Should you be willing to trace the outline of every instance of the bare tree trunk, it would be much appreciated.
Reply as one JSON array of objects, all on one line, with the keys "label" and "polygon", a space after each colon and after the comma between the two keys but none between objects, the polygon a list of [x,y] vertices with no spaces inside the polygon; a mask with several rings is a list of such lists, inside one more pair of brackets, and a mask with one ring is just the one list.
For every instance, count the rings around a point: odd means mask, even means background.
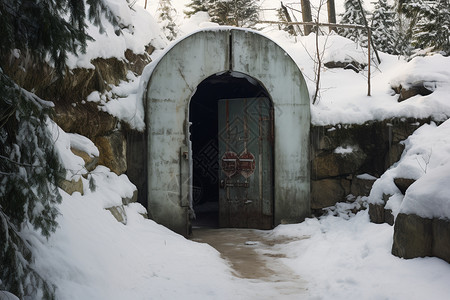
[{"label": "bare tree trunk", "polygon": [[[312,18],[310,1],[308,0],[301,0],[302,16],[303,22],[312,22]],[[304,25],[304,29],[305,35],[309,35],[312,31],[312,26],[310,25]]]},{"label": "bare tree trunk", "polygon": [[[328,19],[328,23],[331,23],[336,24],[336,16],[335,5],[335,1],[333,0],[328,0],[327,3]],[[333,31],[337,32],[337,28],[332,26],[330,26],[329,29],[330,32]]]},{"label": "bare tree trunk", "polygon": [[[362,17],[363,17],[364,25],[366,28],[369,35],[369,33],[370,29],[368,25],[368,24],[364,11],[361,1],[362,0],[358,0],[359,5],[361,12]],[[377,51],[373,43],[373,41],[368,41],[370,42],[377,59],[378,63],[381,63],[381,59],[380,59]]]},{"label": "bare tree trunk", "polygon": [[[286,7],[283,3],[282,1],[281,4],[282,11],[285,16],[287,22],[292,22],[292,20]],[[288,27],[289,33],[293,35],[297,35],[296,33],[293,25],[289,25]]]}]

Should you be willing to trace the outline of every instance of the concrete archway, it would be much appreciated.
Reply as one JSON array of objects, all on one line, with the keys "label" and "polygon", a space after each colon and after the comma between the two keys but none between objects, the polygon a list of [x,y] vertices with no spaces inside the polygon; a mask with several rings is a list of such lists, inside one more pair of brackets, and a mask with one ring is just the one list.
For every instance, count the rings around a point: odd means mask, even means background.
[{"label": "concrete archway", "polygon": [[233,28],[217,28],[219,29],[199,31],[179,41],[157,62],[150,75],[145,95],[148,150],[147,160],[148,168],[148,210],[151,218],[173,230],[184,235],[188,235],[192,193],[192,157],[189,133],[189,102],[197,87],[202,81],[213,75],[228,71],[243,73],[259,81],[269,93],[273,102],[274,114],[274,214],[273,225],[303,221],[310,213],[309,137],[310,117],[310,104],[308,91],[302,73],[289,55],[273,41],[256,32]]}]

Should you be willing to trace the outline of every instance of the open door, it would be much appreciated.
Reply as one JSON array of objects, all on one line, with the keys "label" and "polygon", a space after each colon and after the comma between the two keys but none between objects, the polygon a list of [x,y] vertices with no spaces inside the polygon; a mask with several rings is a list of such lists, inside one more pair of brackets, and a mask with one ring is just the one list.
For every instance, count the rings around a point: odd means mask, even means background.
[{"label": "open door", "polygon": [[223,99],[218,102],[219,185],[219,227],[231,227],[246,228],[269,229],[273,227],[273,114],[270,99],[266,98]]}]

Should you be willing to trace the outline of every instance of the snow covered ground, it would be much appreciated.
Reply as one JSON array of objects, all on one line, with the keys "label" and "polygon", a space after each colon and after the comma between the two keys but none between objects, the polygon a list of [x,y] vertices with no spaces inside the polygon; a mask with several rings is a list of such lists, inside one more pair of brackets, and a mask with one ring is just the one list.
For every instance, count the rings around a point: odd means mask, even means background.
[{"label": "snow covered ground", "polygon": [[[207,245],[192,242],[141,216],[142,206],[134,204],[127,207],[128,225],[120,223],[104,208],[132,192],[133,186],[125,176],[118,176],[101,166],[93,174],[97,187],[92,191],[86,181],[84,194],[63,195],[57,231],[47,241],[29,227],[24,230],[35,250],[35,268],[57,287],[56,299],[281,299],[266,285],[235,278],[228,264],[220,258],[219,253]],[[393,228],[387,225],[376,225],[369,222],[368,213],[364,211],[350,217],[325,216],[319,219],[309,219],[300,224],[278,226],[268,235],[292,237],[293,241],[276,250],[288,257],[282,260],[307,282],[307,294],[289,299],[447,299],[450,292],[450,265],[438,258],[423,258],[404,260],[391,255]],[[373,69],[372,96],[367,97],[366,72],[356,73],[350,70],[335,69],[323,70],[320,98],[317,104],[311,107],[313,124],[361,123],[370,120],[396,116],[413,117],[433,116],[437,121],[450,117],[450,59],[439,56],[417,58],[408,63],[402,58],[381,54],[382,63]],[[118,0],[110,0],[124,16],[124,21],[133,25],[124,36],[116,36],[108,27],[110,39],[95,35],[97,42],[89,45],[86,56],[72,57],[69,62],[70,67],[82,66],[91,67],[89,60],[94,57],[123,57],[123,49],[130,48],[138,52],[152,39],[160,49],[152,57],[156,59],[167,44],[155,22],[141,7],[131,12]],[[448,123],[439,126],[427,125],[416,135],[422,134],[420,141],[414,144],[414,136],[407,142],[412,150],[426,143],[434,145],[428,172],[419,173],[418,187],[405,197],[405,203],[413,203],[424,186],[432,189],[437,176],[443,186],[448,186],[448,163],[450,156],[447,139],[439,144],[440,139],[448,135]],[[142,103],[138,95],[140,78],[130,74],[128,83],[123,83],[110,92],[120,96],[115,100],[107,101],[111,95],[92,94],[88,101],[98,101],[105,110],[141,129],[143,125]],[[314,94],[314,64],[310,56],[315,46],[313,36],[294,39],[270,26],[261,32],[280,44],[296,61],[307,79],[310,95]],[[365,49],[339,36],[320,38],[325,60],[353,59],[359,62],[366,62]],[[408,84],[417,80],[436,80],[435,91],[429,96],[416,96],[399,104],[390,84]],[[213,26],[203,14],[185,20],[181,12],[188,1],[172,0],[179,14],[177,21],[184,35],[204,27]],[[61,135],[60,154],[73,171],[81,170],[83,163],[72,156],[68,144],[79,142],[81,137]],[[148,1],[150,14],[155,14],[157,1]],[[279,1],[262,1],[268,7],[278,7]],[[388,188],[391,181],[380,179],[378,185]],[[417,149],[404,156],[405,161],[410,160]],[[447,187],[441,195],[444,199],[450,192]],[[427,158],[426,149],[417,155]],[[139,0],[136,6],[143,5],[144,0]],[[338,13],[343,5],[337,3]],[[92,144],[88,150],[95,154]],[[267,19],[273,18],[267,10]],[[424,137],[434,138],[431,142]]]},{"label": "snow covered ground", "polygon": [[318,219],[309,219],[300,224],[290,225],[280,225],[273,230],[273,235],[297,238],[309,235],[309,239],[302,239],[283,246],[280,250],[289,256],[283,261],[308,282],[308,294],[306,299],[432,299],[448,299],[450,291],[450,265],[444,261],[437,258],[420,258],[405,260],[391,255],[393,228],[385,223],[381,225],[370,223],[367,211],[363,211],[345,221],[342,217],[329,216]]},{"label": "snow covered ground", "polygon": [[[273,284],[255,280],[240,279],[232,275],[231,267],[222,259],[217,251],[207,245],[190,241],[141,216],[145,209],[137,203],[126,206],[127,224],[119,223],[105,207],[121,204],[121,198],[129,196],[135,188],[124,175],[118,176],[100,165],[92,173],[94,188],[84,179],[84,194],[76,193],[69,195],[62,191],[63,200],[59,208],[61,214],[58,218],[59,227],[55,233],[47,240],[29,227],[23,232],[33,246],[35,258],[35,267],[47,280],[55,285],[57,299],[282,299],[427,299],[447,299],[450,292],[450,265],[442,260],[435,258],[400,259],[390,254],[392,244],[393,228],[387,224],[379,225],[370,223],[367,211],[362,211],[355,215],[349,214],[344,205],[336,207],[334,211],[339,217],[331,215],[316,219],[308,219],[301,224],[281,225],[266,234],[274,239],[287,237],[293,240],[288,243],[273,247],[272,254],[284,256],[283,262],[306,281],[306,293],[284,295],[278,294]],[[66,134],[52,124],[59,137],[56,146],[66,165],[74,170],[83,168],[83,164],[71,152],[67,145],[80,143],[83,138],[77,135]],[[84,142],[85,152],[96,153],[95,145]],[[427,125],[423,130],[430,130],[435,127]],[[446,122],[444,128],[439,130],[439,134],[448,127]]]}]

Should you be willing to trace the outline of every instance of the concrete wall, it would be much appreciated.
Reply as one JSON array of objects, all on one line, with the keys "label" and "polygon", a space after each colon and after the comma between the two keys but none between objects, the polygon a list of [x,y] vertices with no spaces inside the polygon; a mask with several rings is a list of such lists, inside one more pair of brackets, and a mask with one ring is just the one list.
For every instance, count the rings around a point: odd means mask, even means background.
[{"label": "concrete wall", "polygon": [[298,67],[290,57],[274,42],[258,33],[237,29],[226,28],[212,31],[200,31],[180,41],[169,50],[156,65],[149,79],[146,96],[148,140],[148,207],[150,218],[182,234],[187,234],[189,203],[189,187],[192,174],[186,160],[191,155],[187,123],[189,119],[189,102],[197,86],[205,79],[212,75],[226,71],[235,71],[247,74],[260,82],[268,91],[272,99],[274,107],[275,146],[274,161],[275,225],[282,223],[299,222],[310,214],[309,134],[310,121],[309,94],[303,77]]}]

